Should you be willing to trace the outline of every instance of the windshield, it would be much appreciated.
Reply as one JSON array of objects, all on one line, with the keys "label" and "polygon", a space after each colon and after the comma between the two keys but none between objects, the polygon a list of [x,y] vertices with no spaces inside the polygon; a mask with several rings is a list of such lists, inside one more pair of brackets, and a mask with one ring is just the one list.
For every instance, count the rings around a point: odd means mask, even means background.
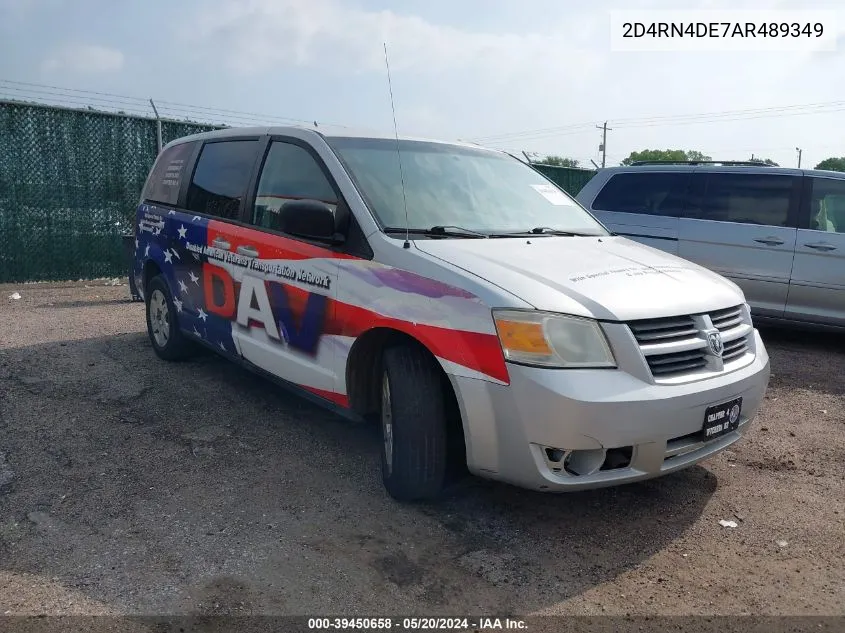
[{"label": "windshield", "polygon": [[[414,141],[399,141],[407,202],[408,227],[419,230],[446,226],[492,234],[530,231],[536,227],[579,234],[606,235],[607,231],[569,196],[539,173],[507,154],[441,143]],[[402,186],[396,140],[385,139],[330,138],[329,142],[344,163],[370,207],[384,228],[402,228],[406,225]]]}]

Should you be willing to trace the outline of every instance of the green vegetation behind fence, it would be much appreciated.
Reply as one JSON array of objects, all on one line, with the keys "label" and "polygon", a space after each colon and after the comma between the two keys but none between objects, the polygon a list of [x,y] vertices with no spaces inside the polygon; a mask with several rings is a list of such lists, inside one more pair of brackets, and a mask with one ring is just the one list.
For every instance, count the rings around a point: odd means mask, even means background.
[{"label": "green vegetation behind fence", "polygon": [[[126,275],[128,271],[128,261],[120,237],[132,232],[135,210],[145,179],[157,153],[156,119],[86,110],[0,101],[0,282],[86,279]],[[593,171],[535,164],[537,169],[573,195],[593,176]],[[163,144],[173,139],[216,128],[187,122],[162,121]]]}]

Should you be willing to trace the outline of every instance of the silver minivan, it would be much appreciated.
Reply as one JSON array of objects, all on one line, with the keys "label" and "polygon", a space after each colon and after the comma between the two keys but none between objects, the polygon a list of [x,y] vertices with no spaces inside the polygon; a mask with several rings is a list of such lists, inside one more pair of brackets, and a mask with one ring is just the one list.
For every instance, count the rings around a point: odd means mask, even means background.
[{"label": "silver minivan", "polygon": [[[133,278],[146,303],[146,321],[152,348],[161,359],[178,361],[199,345],[352,418],[381,423],[382,478],[388,492],[399,500],[431,498],[462,470],[533,489],[559,492],[613,485],[660,476],[693,465],[732,445],[749,429],[763,399],[771,372],[769,358],[738,285],[703,267],[609,233],[595,218],[546,178],[510,155],[463,144],[385,137],[329,136],[304,128],[249,128],[218,131],[175,140],[160,153],[146,183],[136,212]],[[350,455],[332,455],[325,467]]]},{"label": "silver minivan", "polygon": [[707,267],[736,282],[742,288],[756,320],[786,322],[806,326],[845,328],[845,173],[772,167],[748,163],[652,163],[602,169],[577,195],[578,200],[615,233]]}]

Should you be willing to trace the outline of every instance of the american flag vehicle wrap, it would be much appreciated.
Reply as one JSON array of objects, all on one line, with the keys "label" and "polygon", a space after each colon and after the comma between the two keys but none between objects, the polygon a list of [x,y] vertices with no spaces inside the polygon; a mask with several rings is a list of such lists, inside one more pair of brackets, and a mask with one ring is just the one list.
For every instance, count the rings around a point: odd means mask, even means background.
[{"label": "american flag vehicle wrap", "polygon": [[466,291],[414,273],[275,234],[157,205],[143,204],[138,207],[133,275],[138,288],[142,289],[146,263],[154,262],[168,282],[181,330],[228,357],[241,358],[338,405],[348,407],[346,371],[350,350],[357,338],[373,328],[386,327],[406,333],[424,344],[437,358],[446,372],[506,385],[510,380],[490,310],[481,300]]}]

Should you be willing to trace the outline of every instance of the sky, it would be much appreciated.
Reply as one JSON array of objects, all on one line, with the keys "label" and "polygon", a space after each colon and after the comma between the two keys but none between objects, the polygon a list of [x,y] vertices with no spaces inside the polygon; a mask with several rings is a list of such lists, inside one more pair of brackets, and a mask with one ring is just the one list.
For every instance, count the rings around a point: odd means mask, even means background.
[{"label": "sky", "polygon": [[[764,20],[777,9],[838,9],[842,0],[796,0],[776,2],[737,0],[612,1],[536,0],[249,0],[0,0],[0,98],[23,98],[152,114],[147,99],[153,98],[164,115],[240,124],[293,119],[336,131],[338,125],[389,132],[393,126],[383,44],[388,47],[398,129],[401,134],[447,139],[475,140],[489,146],[577,158],[584,167],[601,160],[598,124],[608,120],[607,165],[617,164],[632,151],[650,148],[699,150],[717,159],[771,158],[782,165],[795,167],[800,146],[803,167],[811,167],[827,156],[845,156],[845,5],[839,10],[837,50],[776,52],[622,52],[611,50],[610,12],[619,9],[708,9],[721,16],[734,9],[757,9]],[[683,119],[683,116],[749,110],[756,112]]]}]

